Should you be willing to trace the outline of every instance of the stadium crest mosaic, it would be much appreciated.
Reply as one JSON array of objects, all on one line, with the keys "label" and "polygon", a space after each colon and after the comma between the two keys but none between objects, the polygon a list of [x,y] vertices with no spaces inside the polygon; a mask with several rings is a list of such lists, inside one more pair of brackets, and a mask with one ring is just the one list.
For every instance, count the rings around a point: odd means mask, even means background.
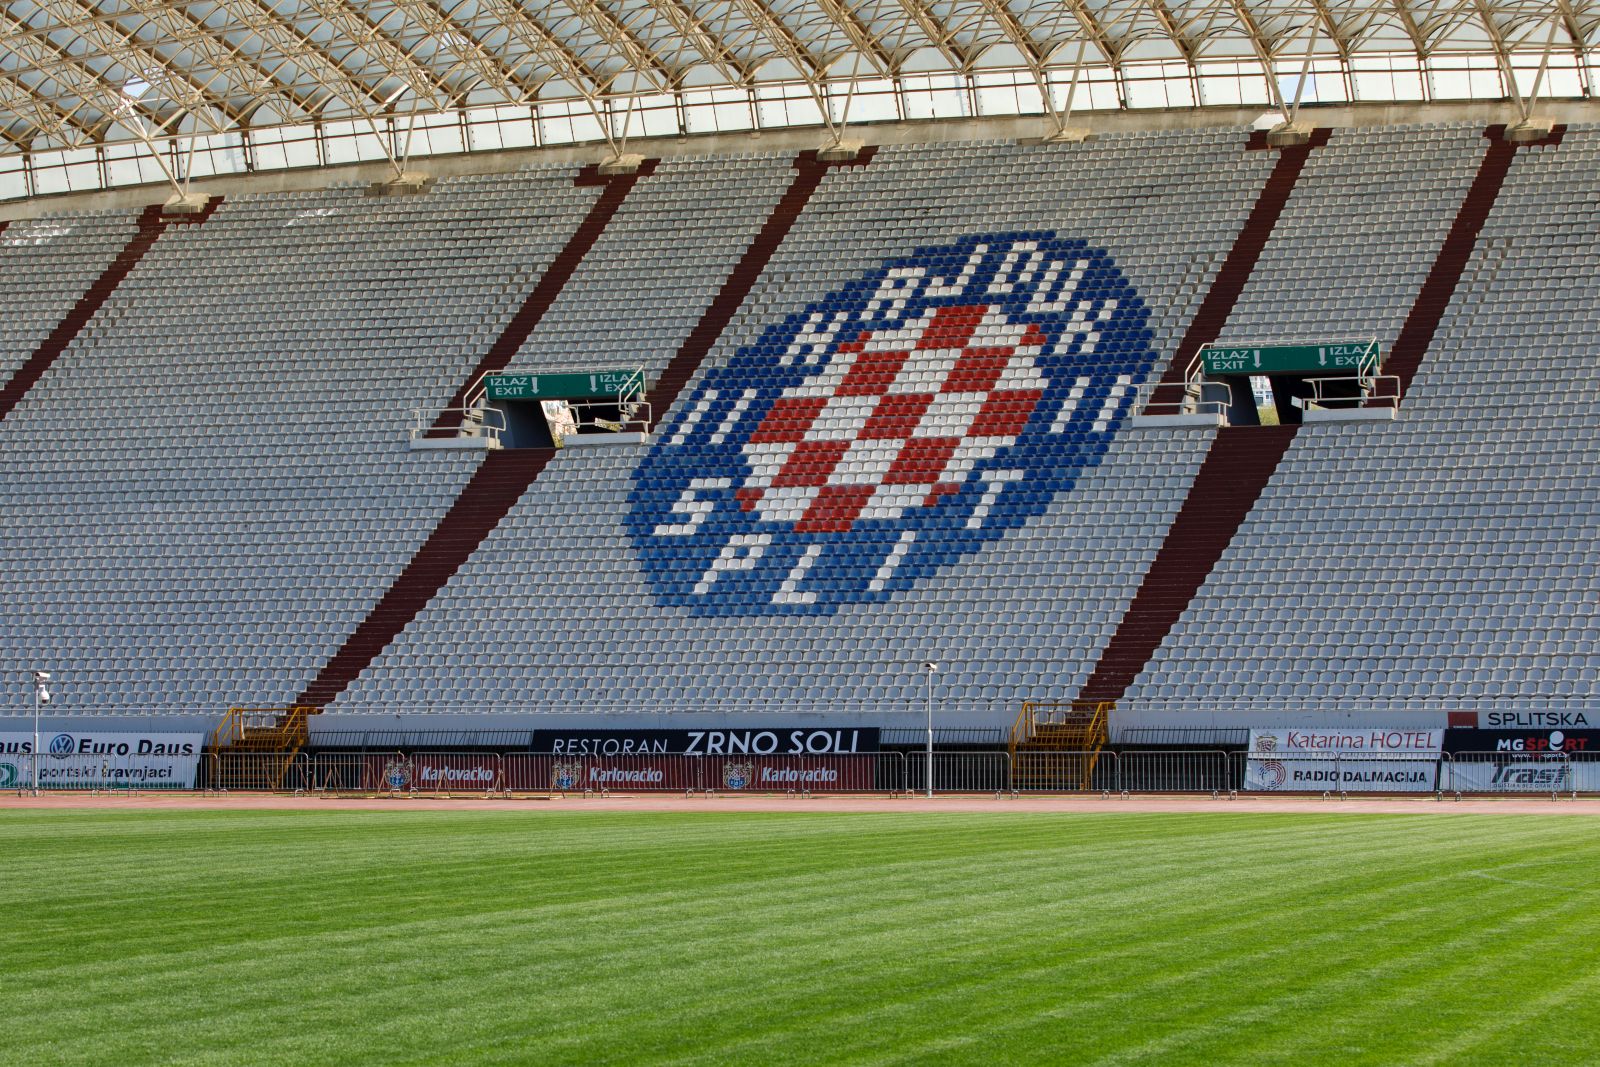
[{"label": "stadium crest mosaic", "polygon": [[844,604],[887,599],[1037,516],[1105,453],[1155,360],[1147,308],[1106,251],[1047,232],[978,235],[895,259],[765,329],[760,338],[702,376],[699,387],[663,427],[634,477],[628,523],[645,572],[660,602],[709,616],[830,614]]}]

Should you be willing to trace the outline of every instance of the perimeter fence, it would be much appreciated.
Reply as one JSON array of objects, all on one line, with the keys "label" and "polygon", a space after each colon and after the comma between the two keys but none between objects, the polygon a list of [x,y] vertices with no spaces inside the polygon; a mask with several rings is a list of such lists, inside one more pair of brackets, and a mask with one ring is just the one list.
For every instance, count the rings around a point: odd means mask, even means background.
[{"label": "perimeter fence", "polygon": [[193,756],[171,757],[130,754],[44,754],[36,758],[30,753],[0,755],[0,789],[108,793],[134,793],[146,791],[190,790],[196,788],[199,769]]},{"label": "perimeter fence", "polygon": [[[507,795],[523,793],[605,794],[610,792],[927,794],[934,793],[997,794],[1286,794],[1343,796],[1355,793],[1572,796],[1600,792],[1600,752],[1514,752],[1310,754],[1196,749],[1082,752],[935,751],[931,764],[922,752],[821,755],[655,755],[578,756],[482,751],[206,753],[199,757],[44,755],[38,759],[38,789],[100,793],[185,790],[343,795]],[[32,755],[0,755],[0,789],[25,791],[34,788]]]}]

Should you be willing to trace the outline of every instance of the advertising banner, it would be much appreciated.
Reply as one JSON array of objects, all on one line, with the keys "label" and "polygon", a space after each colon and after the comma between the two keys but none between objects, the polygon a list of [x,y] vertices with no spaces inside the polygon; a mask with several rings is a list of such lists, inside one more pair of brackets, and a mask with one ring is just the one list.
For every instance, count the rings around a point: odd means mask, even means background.
[{"label": "advertising banner", "polygon": [[[386,792],[625,792],[709,790],[741,792],[867,792],[877,788],[877,753],[829,756],[688,756],[684,755],[574,756],[525,753],[388,753],[364,755],[360,774],[326,772],[322,779],[341,788]],[[314,779],[321,767],[313,760]]]},{"label": "advertising banner", "polygon": [[1244,784],[1246,791],[1432,792],[1437,786],[1443,730],[1354,730],[1285,728],[1276,730],[1252,730]]},{"label": "advertising banner", "polygon": [[1600,730],[1578,729],[1450,729],[1445,732],[1444,751],[1452,753],[1600,753]]},{"label": "advertising banner", "polygon": [[591,757],[689,755],[703,756],[740,755],[827,755],[878,752],[881,731],[876,727],[825,728],[768,727],[745,729],[534,730],[530,747],[534,752],[571,757]]},{"label": "advertising banner", "polygon": [[[193,789],[204,738],[201,734],[107,732],[51,729],[41,733],[40,742],[43,751],[37,764],[40,789]],[[34,770],[32,763],[33,735],[31,731],[0,731],[0,788],[31,788]]]},{"label": "advertising banner", "polygon": [[711,757],[704,761],[704,788],[737,792],[864,792],[878,788],[875,779],[878,759],[872,755],[829,757]]},{"label": "advertising banner", "polygon": [[700,788],[700,759],[678,755],[661,755],[596,757],[529,754],[507,754],[505,758],[506,777],[510,788],[515,791],[597,792],[684,791]]},{"label": "advertising banner", "polygon": [[1451,760],[1444,774],[1443,788],[1456,792],[1493,793],[1565,793],[1573,791],[1592,791],[1600,787],[1600,762],[1573,762],[1560,755],[1545,756],[1487,755],[1463,753]]}]

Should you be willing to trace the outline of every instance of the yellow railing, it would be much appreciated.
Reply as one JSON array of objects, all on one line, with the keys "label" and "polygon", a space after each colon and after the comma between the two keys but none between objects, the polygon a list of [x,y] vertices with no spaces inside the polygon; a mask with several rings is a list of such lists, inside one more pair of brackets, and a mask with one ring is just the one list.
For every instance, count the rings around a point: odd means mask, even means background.
[{"label": "yellow railing", "polygon": [[1040,727],[1057,726],[1082,727],[1074,751],[1082,755],[1080,780],[1077,789],[1089,789],[1100,751],[1107,742],[1109,717],[1114,701],[1073,701],[1069,702],[1025,702],[1011,731],[1010,748],[1014,766],[1023,767],[1018,758],[1018,750],[1025,749],[1039,737]]},{"label": "yellow railing", "polygon": [[308,716],[320,712],[317,706],[237,707],[229,708],[211,736],[209,747],[215,752],[241,745],[252,738],[264,734],[281,743],[281,747],[292,751],[304,743],[308,732]]},{"label": "yellow railing", "polygon": [[1110,710],[1115,706],[1112,701],[1035,702],[1024,702],[1012,729],[1009,748],[1014,756],[1018,748],[1031,743],[1038,735],[1040,726],[1082,724],[1086,749],[1097,749],[1106,742]]}]

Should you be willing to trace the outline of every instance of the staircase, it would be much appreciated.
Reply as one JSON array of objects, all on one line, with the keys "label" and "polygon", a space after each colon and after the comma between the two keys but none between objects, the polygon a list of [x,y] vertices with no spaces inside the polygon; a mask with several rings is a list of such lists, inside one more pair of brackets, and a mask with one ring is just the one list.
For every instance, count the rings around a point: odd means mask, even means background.
[{"label": "staircase", "polygon": [[659,159],[646,159],[634,173],[603,178],[595,165],[586,166],[574,181],[577,186],[603,186],[603,190],[582,222],[554,258],[501,333],[451,399],[427,433],[430,438],[455,437],[462,426],[464,408],[484,375],[503,370],[511,362],[558,297],[639,180],[652,175],[659,163]]},{"label": "staircase", "polygon": [[214,758],[209,788],[225,791],[281,791],[297,754],[309,740],[309,715],[319,712],[320,708],[304,706],[269,708],[231,707],[212,735],[208,746]]},{"label": "staircase", "polygon": [[[511,449],[486,452],[483,463],[431,534],[380,601],[299,696],[297,704],[321,708],[336,699],[428,603],[490,533],[556,454],[553,449]],[[822,163],[813,152],[802,153],[795,162],[796,177],[648,396],[654,420],[659,421],[725,329],[831,166],[866,166],[875,150],[867,147],[852,161]],[[457,409],[485,372],[503,367],[512,358],[563,287],[636,180],[655,169],[651,160],[637,174],[605,179],[606,192],[541,282],[449,406]],[[461,412],[444,412],[435,423],[429,435],[455,436],[460,426]],[[588,168],[578,180],[582,184],[602,180]]]},{"label": "staircase", "polygon": [[1219,430],[1179,512],[1130,605],[1079,694],[1080,701],[1118,701],[1189,604],[1257,500],[1300,427],[1293,425],[1273,427],[1225,427]]},{"label": "staircase", "polygon": [[1011,733],[1012,788],[1019,791],[1040,792],[1081,792],[1092,788],[1099,754],[1108,740],[1109,714],[1113,706],[1110,702],[1079,700],[1070,702],[1026,702],[1023,706]]},{"label": "staircase", "polygon": [[211,199],[200,213],[193,215],[165,215],[160,206],[147,207],[140,215],[135,234],[50,333],[0,390],[0,420],[4,420],[68,347],[166,230],[171,225],[199,225],[207,221],[223,200],[218,196]]},{"label": "staircase", "polygon": [[646,396],[654,430],[738,311],[777,250],[809,202],[830,167],[868,166],[877,150],[874,145],[862,149],[855,159],[838,162],[820,162],[815,151],[802,152],[794,162],[795,178],[695,326]]},{"label": "staircase", "polygon": [[[1184,334],[1157,387],[1151,393],[1151,404],[1178,405],[1187,384],[1188,370],[1203,345],[1217,338],[1238,300],[1295,187],[1311,151],[1326,144],[1332,131],[1319,127],[1306,144],[1280,148],[1277,161],[1211,285]],[[1267,150],[1265,135],[1257,131],[1247,146],[1248,150]]]},{"label": "staircase", "polygon": [[[1496,124],[1483,131],[1490,143],[1476,174],[1383,368],[1385,373],[1398,379],[1398,395],[1403,397],[1428,350],[1465,271],[1479,235],[1497,199],[1519,146],[1504,140],[1505,126]],[[1564,137],[1566,126],[1555,126],[1548,137],[1536,144],[1559,145]],[[1375,397],[1369,404],[1389,406],[1397,398]]]},{"label": "staircase", "polygon": [[431,600],[510,510],[555,454],[554,449],[517,449],[485,452],[483,462],[428,538],[378,603],[301,694],[295,703],[321,708],[336,698],[387,646]]}]

